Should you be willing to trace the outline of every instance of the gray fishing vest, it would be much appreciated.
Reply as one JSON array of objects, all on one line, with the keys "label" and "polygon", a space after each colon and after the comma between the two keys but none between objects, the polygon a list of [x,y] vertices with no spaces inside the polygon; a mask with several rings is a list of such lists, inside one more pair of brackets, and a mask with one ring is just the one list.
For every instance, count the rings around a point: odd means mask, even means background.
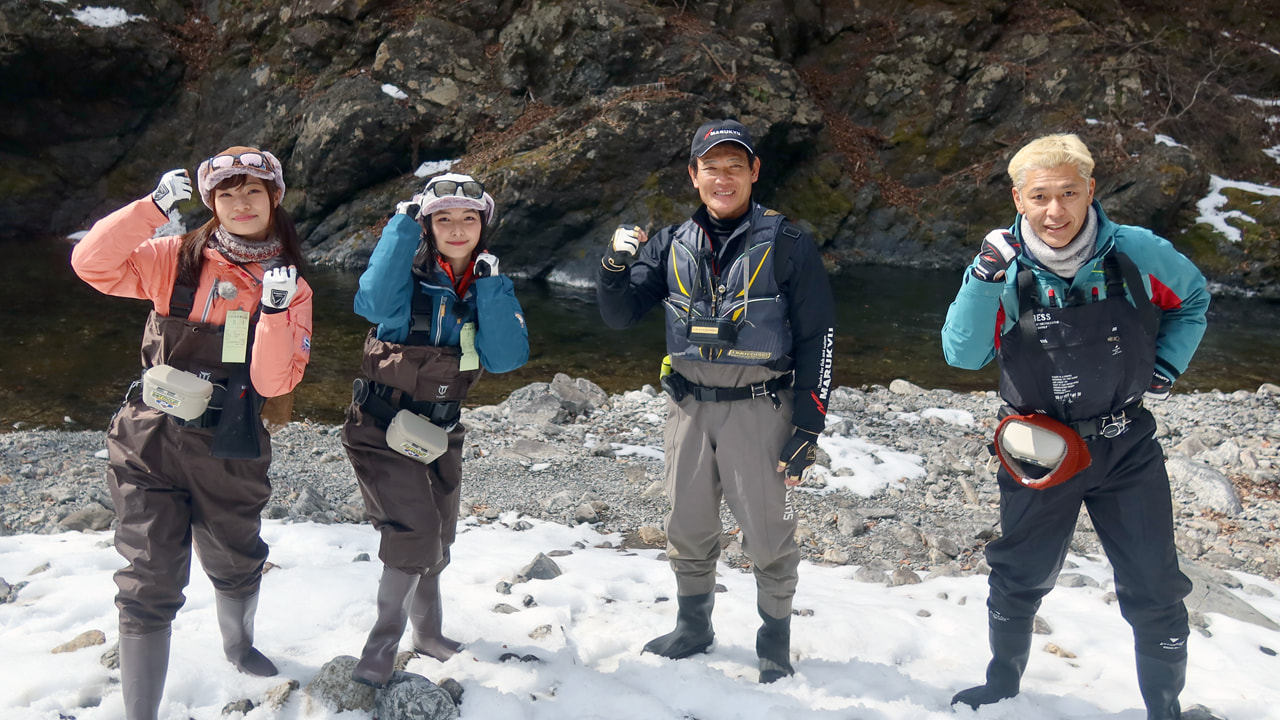
[{"label": "gray fishing vest", "polygon": [[[667,263],[668,296],[665,301],[667,349],[670,357],[742,365],[772,365],[791,354],[792,344],[787,299],[780,294],[775,275],[775,242],[779,233],[785,233],[790,241],[800,236],[800,232],[786,222],[782,214],[753,203],[749,227],[742,251],[717,278],[713,273],[710,242],[701,227],[692,220],[686,221],[674,232]],[[737,329],[737,340],[731,348],[698,347],[687,339],[690,318],[717,317],[728,319]]]}]

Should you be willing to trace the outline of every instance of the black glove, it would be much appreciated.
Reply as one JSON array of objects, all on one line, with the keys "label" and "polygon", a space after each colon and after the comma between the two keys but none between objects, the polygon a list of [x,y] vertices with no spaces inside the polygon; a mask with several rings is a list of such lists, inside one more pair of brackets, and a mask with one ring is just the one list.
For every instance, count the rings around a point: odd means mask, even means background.
[{"label": "black glove", "polygon": [[1009,231],[1004,229],[995,229],[986,235],[972,272],[974,277],[985,282],[995,282],[1003,280],[1005,272],[1021,250],[1021,245]]},{"label": "black glove", "polygon": [[781,451],[777,471],[785,473],[785,481],[789,484],[799,484],[806,469],[812,466],[816,461],[818,448],[817,443],[818,434],[798,428],[794,434]]},{"label": "black glove", "polygon": [[611,238],[609,246],[603,259],[604,266],[610,271],[619,272],[629,267],[637,259],[640,246],[646,241],[647,237],[638,225],[619,225]]},{"label": "black glove", "polygon": [[1166,400],[1170,395],[1174,380],[1170,378],[1159,370],[1154,370],[1150,385],[1148,389],[1144,394],[1144,399],[1155,401]]}]

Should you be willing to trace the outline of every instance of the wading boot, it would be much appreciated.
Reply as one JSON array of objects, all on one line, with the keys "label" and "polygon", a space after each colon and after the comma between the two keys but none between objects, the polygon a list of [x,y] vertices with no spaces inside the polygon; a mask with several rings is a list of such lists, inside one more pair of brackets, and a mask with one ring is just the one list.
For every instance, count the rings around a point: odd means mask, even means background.
[{"label": "wading boot", "polygon": [[377,688],[385,687],[393,672],[396,653],[407,622],[407,612],[406,605],[419,580],[419,575],[406,573],[390,567],[384,567],[379,584],[376,602],[377,617],[368,637],[360,658],[352,672],[352,678],[357,682]]},{"label": "wading boot", "polygon": [[243,599],[235,599],[215,592],[217,618],[221,633],[226,658],[242,672],[251,675],[262,677],[275,676],[278,672],[276,666],[253,646],[254,634],[254,620],[258,603],[258,593]]},{"label": "wading boot", "polygon": [[771,617],[758,607],[758,612],[763,622],[757,633],[756,646],[760,669],[759,682],[763,684],[771,683],[783,677],[794,675],[794,670],[790,662],[790,615],[780,619]]},{"label": "wading boot", "polygon": [[157,720],[159,707],[166,678],[169,656],[171,629],[165,629],[143,635],[133,635],[121,634],[119,642],[119,660],[122,692],[125,709],[125,720]]},{"label": "wading boot", "polygon": [[963,703],[976,710],[981,705],[990,704],[1017,695],[1020,689],[1020,680],[1029,658],[1032,635],[1028,632],[1004,632],[991,629],[989,633],[990,645],[993,655],[986,672],[986,684],[962,690],[951,699],[951,705]]},{"label": "wading boot", "polygon": [[1140,653],[1136,654],[1137,671],[1139,688],[1147,709],[1147,720],[1178,720],[1184,716],[1181,712],[1178,697],[1185,685],[1186,667],[1186,657],[1184,651],[1181,658],[1172,659],[1156,658]]},{"label": "wading boot", "polygon": [[714,638],[711,622],[711,615],[714,603],[714,591],[700,595],[678,596],[678,610],[676,628],[672,632],[654,639],[644,646],[643,651],[652,653],[672,659],[682,659],[708,650]]},{"label": "wading boot", "polygon": [[461,648],[461,644],[442,635],[442,605],[438,575],[420,577],[410,607],[409,616],[413,629],[413,647],[415,651],[443,662],[457,653]]}]

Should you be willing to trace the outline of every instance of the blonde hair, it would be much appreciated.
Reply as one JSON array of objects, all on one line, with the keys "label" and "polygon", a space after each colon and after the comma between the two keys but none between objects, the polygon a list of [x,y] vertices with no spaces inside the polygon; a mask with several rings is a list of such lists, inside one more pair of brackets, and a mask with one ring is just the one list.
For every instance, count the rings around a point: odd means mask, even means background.
[{"label": "blonde hair", "polygon": [[1055,134],[1041,137],[1029,143],[1017,152],[1009,162],[1008,173],[1015,188],[1021,188],[1025,182],[1027,171],[1035,169],[1047,169],[1067,165],[1073,166],[1084,180],[1090,180],[1095,163],[1090,152],[1078,136],[1071,134]]}]

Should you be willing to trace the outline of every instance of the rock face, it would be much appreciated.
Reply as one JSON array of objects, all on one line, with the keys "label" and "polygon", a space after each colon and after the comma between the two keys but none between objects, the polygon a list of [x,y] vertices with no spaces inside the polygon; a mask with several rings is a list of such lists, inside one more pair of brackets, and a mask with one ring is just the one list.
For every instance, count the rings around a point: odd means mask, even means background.
[{"label": "rock face", "polygon": [[[1258,3],[1203,0],[1173,13],[1146,3],[919,0],[747,0],[688,3],[623,0],[489,0],[426,4],[395,0],[265,0],[247,5],[227,1],[119,0],[126,22],[105,28],[74,1],[0,0],[0,233],[19,238],[73,231],[149,191],[163,170],[186,167],[231,144],[260,144],[283,158],[290,187],[286,200],[315,262],[362,268],[388,212],[423,182],[412,173],[422,162],[451,160],[483,181],[499,202],[495,249],[511,272],[566,283],[590,282],[606,231],[621,220],[656,227],[682,219],[696,206],[686,169],[689,134],[706,117],[737,116],[754,132],[764,165],[757,198],[810,226],[831,262],[948,266],[967,261],[985,230],[1010,223],[1012,211],[1004,169],[1013,150],[1041,133],[1066,130],[1081,134],[1097,156],[1098,197],[1114,220],[1149,226],[1171,238],[1211,276],[1228,284],[1280,297],[1275,232],[1280,226],[1280,199],[1225,190],[1219,208],[1248,214],[1231,222],[1241,235],[1236,241],[1196,220],[1213,177],[1280,185],[1280,164],[1262,152],[1280,143],[1268,109],[1280,77],[1280,26],[1267,22]],[[180,208],[192,223],[209,217],[197,199]]]}]

